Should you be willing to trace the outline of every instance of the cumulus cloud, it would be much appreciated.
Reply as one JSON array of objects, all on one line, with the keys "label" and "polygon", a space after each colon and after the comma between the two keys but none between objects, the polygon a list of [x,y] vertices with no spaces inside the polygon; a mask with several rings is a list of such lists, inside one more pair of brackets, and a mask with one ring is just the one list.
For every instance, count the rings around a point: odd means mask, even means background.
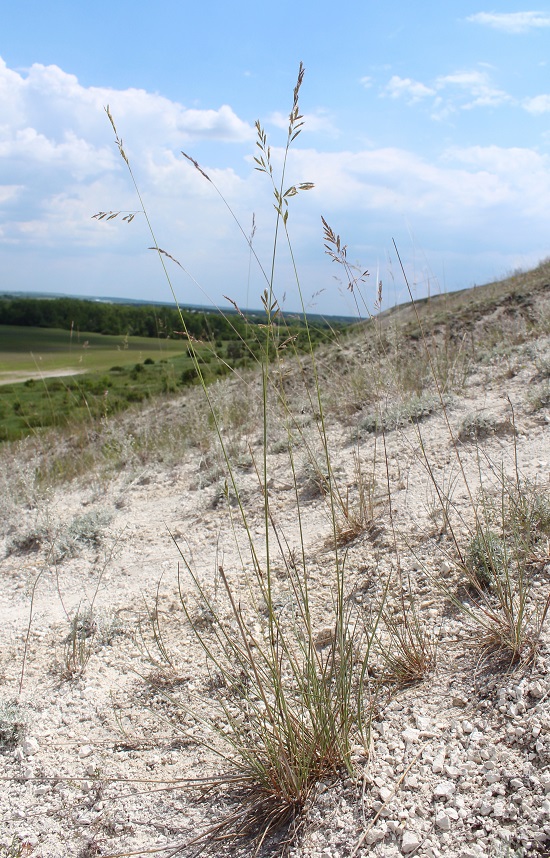
[{"label": "cumulus cloud", "polygon": [[550,94],[542,94],[540,95],[526,99],[523,103],[523,107],[531,114],[538,115],[550,112]]},{"label": "cumulus cloud", "polygon": [[395,99],[403,97],[411,104],[419,101],[424,98],[435,95],[435,90],[420,82],[408,78],[404,78],[394,75],[383,90],[383,94],[391,98]]},{"label": "cumulus cloud", "polygon": [[[10,177],[10,185],[0,186],[0,203],[2,207],[2,240],[11,244],[39,245],[65,242],[68,236],[85,244],[104,241],[106,230],[99,236],[96,222],[90,223],[90,218],[99,208],[136,206],[124,177],[124,166],[114,146],[112,131],[103,107],[109,105],[128,147],[145,193],[151,190],[171,196],[178,190],[192,196],[207,195],[204,180],[179,153],[179,148],[214,140],[220,143],[249,144],[255,131],[227,105],[205,109],[190,108],[154,93],[132,88],[125,90],[82,86],[76,77],[55,66],[33,65],[25,74],[12,70],[0,58],[0,162],[2,174]],[[235,182],[236,176],[229,171],[227,176],[219,175],[221,188]]]},{"label": "cumulus cloud", "polygon": [[[433,248],[442,248],[438,258],[452,260],[463,278],[467,269],[478,282],[497,276],[509,267],[510,254],[521,252],[536,262],[546,253],[548,224],[547,201],[550,190],[550,158],[530,149],[492,146],[447,148],[436,158],[428,158],[404,148],[390,147],[330,152],[309,149],[292,152],[289,166],[293,171],[315,182],[317,192],[301,202],[313,219],[319,209],[348,245],[351,259],[358,256],[357,247],[367,247],[360,264],[371,265],[374,248],[388,247],[390,235],[407,244],[410,224],[418,237],[418,242],[431,258]],[[454,279],[455,273],[447,270],[447,285],[468,285]],[[500,258],[502,267],[483,268],[490,255],[493,265]],[[490,252],[482,266],[476,253],[482,254]]]},{"label": "cumulus cloud", "polygon": [[514,101],[506,92],[492,85],[488,71],[477,69],[458,71],[451,74],[438,77],[430,84],[394,75],[382,91],[382,95],[394,99],[403,98],[411,105],[424,100],[429,100],[433,118],[439,119],[444,118],[456,111],[482,107],[497,107]]},{"label": "cumulus cloud", "polygon": [[463,109],[470,109],[474,107],[497,106],[509,103],[513,100],[506,92],[495,87],[491,83],[487,72],[478,70],[470,70],[439,77],[435,84],[437,91],[459,91],[465,100],[461,105]]},{"label": "cumulus cloud", "polygon": [[488,26],[494,29],[511,34],[520,34],[528,32],[534,29],[544,28],[550,26],[550,16],[545,13],[537,11],[525,11],[510,13],[482,12],[469,16],[466,20],[470,22]]},{"label": "cumulus cloud", "polygon": [[542,216],[546,222],[547,205],[545,201],[550,193],[550,158],[533,150],[517,147],[504,148],[493,145],[492,146],[452,147],[445,153],[444,160],[450,163],[457,163],[465,166],[476,176],[492,176],[498,179],[499,184],[503,191],[503,201],[517,205],[518,214],[525,216]]},{"label": "cumulus cloud", "polygon": [[191,109],[157,94],[134,88],[120,91],[104,88],[81,86],[75,76],[67,73],[56,66],[32,65],[26,77],[6,68],[5,63],[0,61],[0,97],[4,103],[4,94],[14,114],[12,119],[21,122],[24,116],[28,124],[46,134],[58,134],[70,129],[75,133],[87,135],[102,133],[104,122],[103,106],[110,104],[118,119],[131,129],[136,121],[140,123],[142,134],[145,119],[148,126],[148,139],[155,137],[168,143],[185,139],[213,138],[224,141],[242,142],[250,139],[253,129],[239,118],[229,106],[223,105],[217,110],[203,110]]},{"label": "cumulus cloud", "polygon": [[[405,149],[389,147],[379,149],[350,152],[324,153],[309,149],[293,153],[292,161],[298,173],[306,170],[313,178],[320,197],[326,206],[383,213],[391,216],[402,214],[433,217],[435,211],[440,221],[448,217],[452,222],[458,217],[469,217],[466,212],[485,210],[509,200],[512,186],[506,168],[510,166],[504,157],[498,162],[492,147],[485,151],[486,161],[482,161],[480,153],[476,162],[472,154],[450,149],[437,164]],[[492,169],[486,168],[492,158],[494,165]],[[529,170],[533,166],[530,162],[522,166]],[[514,161],[517,171],[522,165]]]}]

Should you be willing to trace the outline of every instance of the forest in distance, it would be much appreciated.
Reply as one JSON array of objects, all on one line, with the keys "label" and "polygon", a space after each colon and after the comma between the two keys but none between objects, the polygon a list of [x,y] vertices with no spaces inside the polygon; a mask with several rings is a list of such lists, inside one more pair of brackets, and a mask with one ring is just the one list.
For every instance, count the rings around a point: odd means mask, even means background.
[{"label": "forest in distance", "polygon": [[[232,306],[224,310],[200,308],[177,307],[164,304],[130,302],[131,303],[111,302],[71,297],[57,297],[53,298],[14,296],[8,294],[0,295],[0,325],[56,328],[64,330],[78,330],[101,334],[176,338],[181,335],[182,316],[189,333],[197,339],[224,339],[240,335],[247,337],[247,326],[264,324],[266,315],[259,311],[248,311],[242,314]],[[352,320],[341,317],[324,317],[314,314],[306,318],[314,339],[324,330],[345,328]],[[304,317],[294,313],[282,313],[285,324],[295,333],[305,328]]]}]

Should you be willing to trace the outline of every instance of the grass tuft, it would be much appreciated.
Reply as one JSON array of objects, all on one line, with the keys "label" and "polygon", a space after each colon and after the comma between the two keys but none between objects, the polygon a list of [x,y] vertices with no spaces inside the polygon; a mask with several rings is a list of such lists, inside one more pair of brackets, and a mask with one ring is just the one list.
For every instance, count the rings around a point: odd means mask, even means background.
[{"label": "grass tuft", "polygon": [[28,713],[24,706],[13,700],[0,701],[0,750],[12,748],[19,744],[26,732],[28,724]]}]

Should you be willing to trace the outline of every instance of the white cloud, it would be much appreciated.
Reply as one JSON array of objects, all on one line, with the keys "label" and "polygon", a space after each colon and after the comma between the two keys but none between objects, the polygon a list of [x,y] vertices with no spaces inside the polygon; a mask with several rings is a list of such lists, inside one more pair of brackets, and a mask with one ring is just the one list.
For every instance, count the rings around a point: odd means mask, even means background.
[{"label": "white cloud", "polygon": [[371,77],[367,76],[363,76],[359,81],[364,88],[371,88],[373,84],[373,81]]},{"label": "white cloud", "polygon": [[387,214],[412,214],[433,216],[434,211],[441,220],[448,216],[453,219],[461,212],[488,208],[504,201],[508,196],[508,186],[498,171],[479,170],[475,164],[473,170],[445,163],[435,164],[407,150],[394,148],[354,152],[321,153],[312,149],[293,153],[292,160],[297,171],[312,177],[319,195],[325,205],[367,211],[378,211]]},{"label": "white cloud", "polygon": [[382,91],[382,95],[395,99],[404,97],[410,105],[423,100],[431,99],[432,118],[439,119],[446,118],[457,110],[466,110],[481,107],[496,107],[506,104],[513,103],[513,99],[504,91],[492,85],[488,71],[476,69],[460,71],[436,78],[433,83],[428,84],[394,75]]},{"label": "white cloud", "polygon": [[444,159],[450,163],[457,162],[467,167],[477,176],[491,175],[498,179],[499,184],[503,191],[503,202],[517,204],[518,214],[524,216],[537,216],[547,220],[547,205],[545,201],[550,193],[550,158],[533,150],[516,147],[505,148],[494,146],[453,147],[447,151]]},{"label": "white cloud", "polygon": [[402,78],[397,75],[394,75],[383,90],[383,94],[391,98],[395,99],[403,97],[407,99],[410,104],[414,103],[424,98],[435,95],[435,91],[431,88],[420,82],[407,78]]},{"label": "white cloud", "polygon": [[526,99],[523,103],[523,107],[530,113],[537,115],[550,112],[550,95],[546,94],[541,95]]},{"label": "white cloud", "polygon": [[[110,230],[100,230],[90,216],[99,210],[111,208],[136,208],[135,199],[128,182],[124,180],[124,165],[116,150],[104,106],[109,104],[134,166],[145,194],[151,192],[173,197],[177,190],[192,198],[213,198],[205,180],[179,153],[179,149],[199,145],[202,140],[248,144],[254,137],[254,129],[226,105],[213,109],[188,108],[159,95],[136,89],[117,90],[82,86],[76,77],[55,66],[34,65],[24,74],[11,70],[0,57],[0,173],[10,177],[10,186],[0,186],[3,225],[0,239],[2,243],[48,246],[62,245],[69,238],[83,246],[104,242]],[[238,177],[230,171],[219,171],[219,188],[234,187]]]},{"label": "white cloud", "polygon": [[352,152],[325,153],[314,150],[294,151],[291,164],[296,173],[315,182],[317,194],[304,205],[318,206],[321,199],[326,211],[353,212],[353,217],[360,221],[368,213],[367,222],[386,222],[389,228],[401,217],[414,217],[416,223],[427,223],[437,232],[455,227],[476,232],[481,228],[490,232],[493,224],[515,224],[524,219],[536,218],[536,230],[548,228],[547,200],[550,195],[550,158],[529,149],[492,146],[462,148],[454,147],[447,150],[434,162],[404,149],[390,148]]},{"label": "white cloud", "polygon": [[546,13],[535,11],[525,11],[521,12],[509,13],[482,12],[469,16],[466,20],[470,22],[485,25],[498,30],[512,34],[519,34],[527,32],[531,30],[550,26],[550,16]]},{"label": "white cloud", "polygon": [[0,204],[11,200],[16,199],[22,189],[22,185],[0,185]]},{"label": "white cloud", "polygon": [[513,99],[505,92],[491,85],[488,74],[483,71],[474,70],[458,72],[437,78],[435,86],[438,91],[453,89],[467,95],[468,100],[460,106],[464,109],[470,109],[474,107],[493,106],[499,106],[506,103],[510,103]]},{"label": "white cloud", "polygon": [[82,87],[74,75],[68,74],[56,66],[32,65],[26,77],[8,68],[0,58],[0,102],[2,109],[0,131],[2,142],[23,135],[26,141],[33,136],[48,141],[52,153],[62,142],[78,147],[84,138],[90,146],[103,146],[107,149],[105,129],[108,125],[103,108],[108,105],[125,135],[135,139],[134,130],[139,125],[139,139],[145,138],[143,145],[173,146],[189,140],[214,139],[226,142],[247,142],[254,137],[254,129],[236,115],[230,106],[223,105],[217,109],[190,109],[159,95],[136,89],[118,91],[107,88]]}]

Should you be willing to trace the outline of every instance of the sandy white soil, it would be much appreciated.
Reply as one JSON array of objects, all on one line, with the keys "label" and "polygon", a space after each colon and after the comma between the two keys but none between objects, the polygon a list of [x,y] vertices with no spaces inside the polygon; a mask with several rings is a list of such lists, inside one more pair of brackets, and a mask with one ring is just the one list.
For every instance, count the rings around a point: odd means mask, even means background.
[{"label": "sandy white soil", "polygon": [[[25,736],[1,749],[0,855],[40,858],[148,853],[149,849],[183,846],[232,807],[230,797],[216,792],[201,800],[183,781],[220,771],[220,761],[196,740],[203,728],[187,709],[197,697],[205,711],[213,700],[205,658],[182,611],[178,591],[178,545],[211,594],[220,593],[219,563],[246,602],[245,573],[236,547],[246,545],[241,524],[229,515],[221,477],[205,471],[205,456],[192,448],[177,462],[136,462],[110,477],[92,471],[86,480],[52,489],[33,503],[8,505],[0,561],[0,703],[18,699],[28,719]],[[338,475],[353,496],[355,455],[366,464],[376,455],[379,492],[376,529],[358,535],[347,547],[348,590],[358,608],[375,599],[388,575],[396,572],[396,555],[385,492],[389,480],[401,569],[437,642],[437,664],[425,681],[381,698],[369,748],[354,746],[355,777],[315,789],[291,853],[294,858],[415,855],[472,858],[550,854],[550,653],[546,629],[533,662],[513,669],[483,658],[474,643],[475,629],[433,582],[437,580],[457,592],[456,551],[448,534],[442,534],[435,493],[424,464],[418,432],[412,424],[386,433],[388,472],[379,437],[356,430],[361,414],[352,420],[329,422],[329,436]],[[471,494],[476,495],[480,481],[497,490],[502,472],[512,478],[517,471],[547,494],[550,477],[549,411],[532,408],[529,398],[537,382],[536,359],[550,351],[547,340],[517,348],[512,358],[477,367],[449,404],[448,417],[455,433],[471,414],[491,417],[494,431],[477,443],[458,443]],[[332,614],[330,524],[325,498],[306,485],[300,483],[305,545],[316,621],[321,632]],[[419,423],[426,454],[441,485],[450,486],[455,516],[464,518],[457,531],[466,544],[472,521],[471,503],[441,409]],[[273,443],[268,459],[269,489],[276,526],[291,550],[300,547],[294,492],[286,454]],[[236,472],[259,553],[264,552],[262,495],[249,457]],[[88,660],[80,676],[66,677],[72,617],[93,604],[95,626],[76,635],[78,656]],[[532,595],[540,610],[548,594],[550,568],[541,561],[533,572]],[[174,667],[167,667],[153,639],[151,617],[157,619]],[[212,854],[250,856],[250,844],[218,843]],[[177,402],[161,406],[183,421],[185,412]],[[257,453],[260,429],[244,438]],[[281,843],[270,845],[267,854],[283,854]],[[179,583],[185,594],[193,589],[183,574]],[[289,598],[281,575],[277,597]],[[152,408],[141,419],[156,419]]]},{"label": "sandy white soil", "polygon": [[20,383],[31,379],[37,381],[44,378],[67,377],[84,373],[87,370],[61,369],[56,370],[45,371],[34,371],[0,372],[0,385],[15,383]]}]

